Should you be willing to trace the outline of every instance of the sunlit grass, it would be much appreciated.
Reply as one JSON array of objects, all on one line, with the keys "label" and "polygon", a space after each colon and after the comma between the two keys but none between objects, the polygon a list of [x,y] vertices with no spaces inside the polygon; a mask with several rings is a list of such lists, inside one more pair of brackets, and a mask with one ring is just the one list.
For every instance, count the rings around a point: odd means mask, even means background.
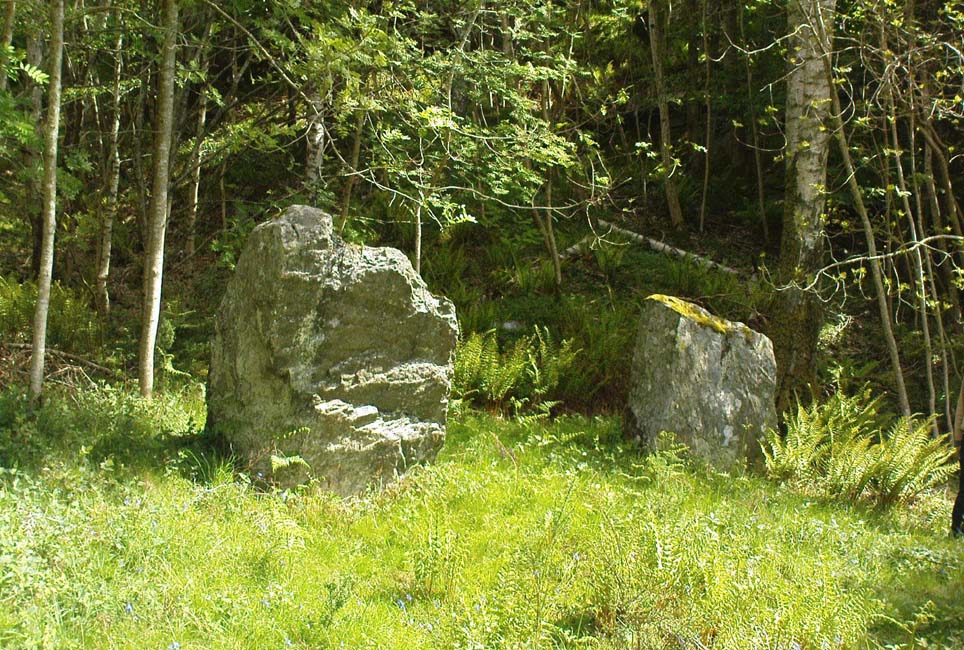
[{"label": "sunlit grass", "polygon": [[[946,537],[947,502],[936,495],[890,511],[813,499],[754,476],[726,476],[693,464],[672,447],[647,457],[622,444],[616,419],[574,417],[517,424],[470,412],[451,424],[448,441],[436,464],[413,472],[404,482],[361,500],[343,501],[313,491],[267,492],[252,485],[196,431],[199,409],[196,392],[187,391],[150,408],[121,390],[106,389],[79,399],[59,397],[34,418],[24,416],[22,401],[7,396],[0,404],[0,452],[5,466],[0,483],[0,646],[15,648],[636,648],[812,648],[913,647],[914,639],[929,638],[930,647],[961,647],[964,623],[964,546]],[[120,445],[125,430],[137,433]]]}]

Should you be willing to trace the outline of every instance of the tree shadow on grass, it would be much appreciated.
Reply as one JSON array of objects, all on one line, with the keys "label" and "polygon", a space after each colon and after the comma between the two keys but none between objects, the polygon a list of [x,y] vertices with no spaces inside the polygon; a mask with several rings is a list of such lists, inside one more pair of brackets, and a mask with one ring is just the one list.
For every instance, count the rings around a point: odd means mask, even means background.
[{"label": "tree shadow on grass", "polygon": [[110,466],[116,475],[135,478],[141,475],[174,472],[190,480],[203,483],[224,478],[224,471],[234,471],[229,445],[223,439],[204,430],[177,396],[168,396],[167,401],[147,402],[125,388],[102,386],[92,390],[90,394],[53,394],[39,407],[33,405],[22,391],[6,391],[0,394],[0,467],[15,468],[18,475],[37,476],[53,467],[94,470]]}]

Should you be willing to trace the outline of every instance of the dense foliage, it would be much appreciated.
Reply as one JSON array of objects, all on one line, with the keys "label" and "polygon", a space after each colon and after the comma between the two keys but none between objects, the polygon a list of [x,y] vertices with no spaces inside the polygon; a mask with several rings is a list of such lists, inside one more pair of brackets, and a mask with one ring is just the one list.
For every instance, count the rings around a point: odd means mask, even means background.
[{"label": "dense foliage", "polygon": [[[821,127],[845,135],[852,175],[839,150],[832,153],[819,201],[826,202],[821,260],[793,272],[778,268],[796,231],[782,227],[788,203],[784,183],[786,72],[794,66],[780,6],[691,0],[675,8],[630,0],[477,2],[199,2],[183,3],[177,22],[169,209],[163,299],[158,346],[169,351],[171,328],[181,328],[185,365],[199,371],[211,315],[247,231],[291,202],[308,202],[330,210],[347,238],[402,247],[436,290],[454,298],[465,336],[498,329],[502,348],[516,344],[501,323],[547,327],[556,341],[570,340],[596,376],[561,380],[559,398],[575,408],[619,408],[622,371],[611,349],[624,346],[633,303],[651,290],[680,293],[773,334],[780,360],[786,332],[802,328],[772,301],[800,282],[820,297],[823,313],[850,324],[834,357],[859,376],[869,360],[891,359],[864,378],[948,429],[956,389],[955,362],[961,348],[957,265],[962,221],[955,180],[960,176],[960,13],[953,3],[830,6],[832,51],[827,53],[843,120]],[[151,253],[152,212],[160,53],[165,31],[145,4],[116,0],[100,7],[70,2],[67,15],[54,277],[102,314],[98,326],[121,340],[127,358],[108,352],[130,374],[144,297],[143,266]],[[40,265],[42,126],[49,56],[43,48],[51,24],[43,3],[6,1],[0,124],[0,256],[7,279],[33,281]],[[626,273],[618,268],[629,247],[601,219],[727,263],[744,275],[723,281],[683,263],[668,282],[647,275],[656,265],[632,260]],[[875,292],[896,339],[864,337]],[[666,222],[670,184],[686,218],[676,225]],[[875,243],[881,259],[867,261],[868,242]],[[850,175],[859,180],[859,194],[846,191]],[[179,365],[169,356],[155,372]],[[868,280],[880,270],[880,291]]]},{"label": "dense foliage", "polygon": [[932,437],[932,422],[902,418],[889,422],[879,413],[881,397],[870,399],[869,390],[852,397],[838,392],[825,402],[800,407],[787,418],[786,435],[771,430],[764,445],[767,469],[771,476],[788,481],[811,492],[831,498],[865,499],[882,505],[910,500],[925,490],[944,484],[956,467],[950,461],[954,454],[945,437]]}]

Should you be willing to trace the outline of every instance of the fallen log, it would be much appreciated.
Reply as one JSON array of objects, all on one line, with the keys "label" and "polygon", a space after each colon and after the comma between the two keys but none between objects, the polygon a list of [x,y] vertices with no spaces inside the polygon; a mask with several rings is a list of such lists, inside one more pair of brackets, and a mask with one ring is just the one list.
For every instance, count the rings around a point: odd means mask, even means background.
[{"label": "fallen log", "polygon": [[[657,252],[682,258],[690,261],[699,266],[738,276],[741,275],[739,271],[731,267],[722,264],[700,255],[670,245],[655,239],[650,238],[603,220],[598,220],[599,224],[607,228],[612,232],[620,234]],[[589,235],[564,251],[561,257],[570,257],[584,251],[597,236]]]}]

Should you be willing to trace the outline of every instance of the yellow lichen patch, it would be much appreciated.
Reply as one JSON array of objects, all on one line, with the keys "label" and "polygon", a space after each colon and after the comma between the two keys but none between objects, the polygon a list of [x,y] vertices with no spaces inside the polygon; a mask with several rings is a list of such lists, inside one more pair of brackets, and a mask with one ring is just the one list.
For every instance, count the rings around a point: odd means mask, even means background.
[{"label": "yellow lichen patch", "polygon": [[659,302],[682,316],[703,326],[708,327],[721,334],[728,334],[738,325],[711,314],[700,306],[677,297],[660,294],[651,294],[647,299]]}]

